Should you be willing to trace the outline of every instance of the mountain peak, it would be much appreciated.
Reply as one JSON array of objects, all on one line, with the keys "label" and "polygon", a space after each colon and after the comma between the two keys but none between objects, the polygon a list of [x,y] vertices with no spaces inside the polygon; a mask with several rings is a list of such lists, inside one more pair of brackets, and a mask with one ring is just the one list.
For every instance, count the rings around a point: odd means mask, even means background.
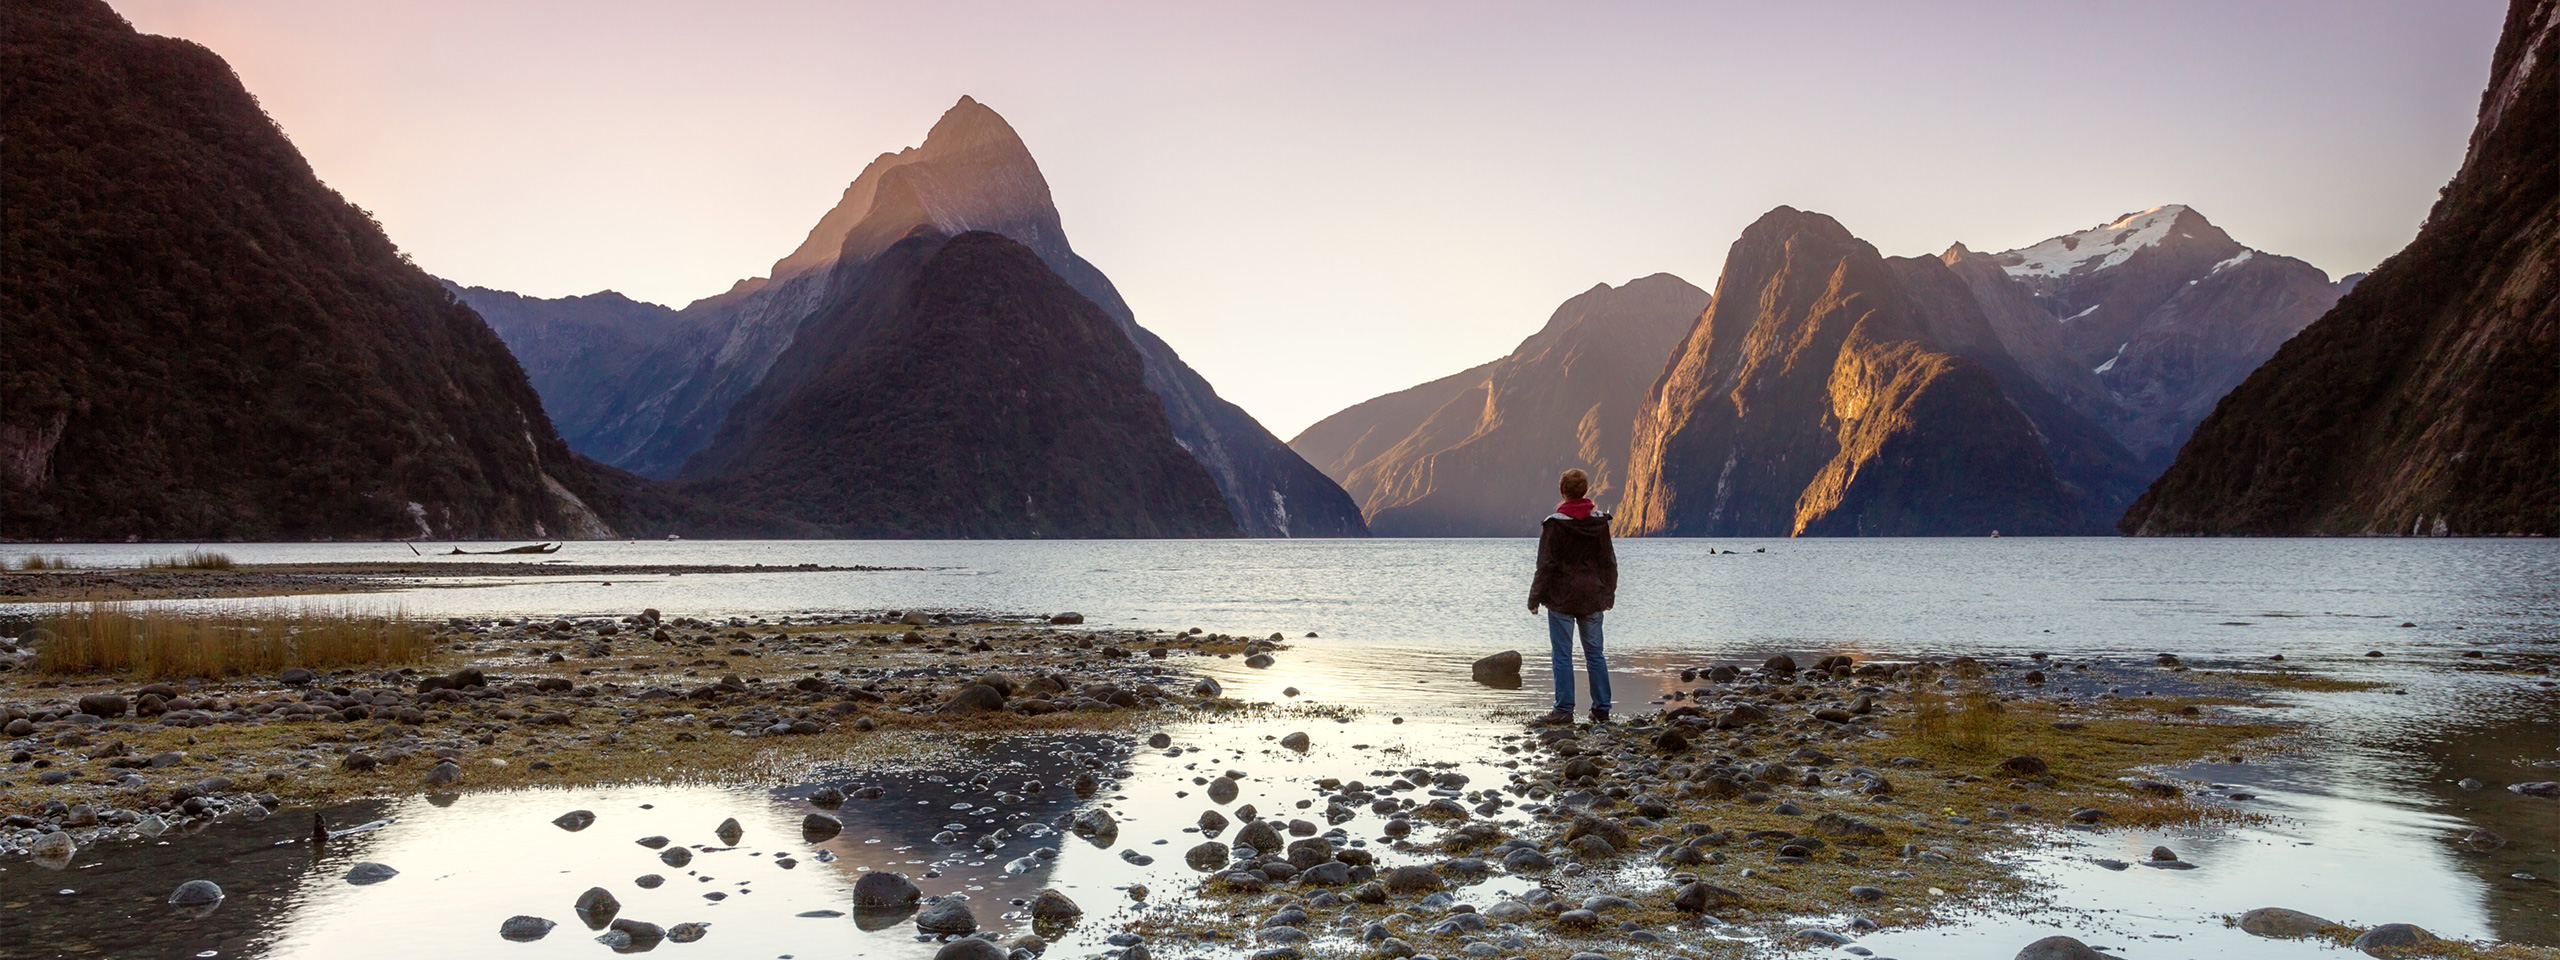
[{"label": "mountain peak", "polygon": [[[878,155],[852,182],[795,251],[776,263],[770,276],[776,279],[827,267],[846,256],[866,257],[905,235],[918,217],[953,235],[972,229],[990,229],[1030,244],[1048,259],[1064,255],[1045,178],[1015,130],[995,111],[965,94],[935,122],[921,145]],[[878,211],[911,222],[877,224],[855,251],[845,249],[849,238],[882,206],[899,209]],[[935,174],[921,181],[897,176],[898,172],[918,167],[935,167]],[[882,186],[900,178],[909,182],[895,184],[884,194]]]},{"label": "mountain peak", "polygon": [[2236,243],[2199,213],[2184,205],[2168,204],[2128,213],[2092,228],[1995,255],[2000,266],[2013,277],[2057,277],[2090,273],[2119,265],[2143,249],[2183,239]]}]

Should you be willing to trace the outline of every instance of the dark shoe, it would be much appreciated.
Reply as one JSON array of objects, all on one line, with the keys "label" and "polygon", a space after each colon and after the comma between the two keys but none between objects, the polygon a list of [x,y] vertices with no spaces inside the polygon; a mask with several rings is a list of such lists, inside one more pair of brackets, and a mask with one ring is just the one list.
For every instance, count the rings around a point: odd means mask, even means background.
[{"label": "dark shoe", "polygon": [[1531,722],[1533,726],[1570,726],[1573,721],[1572,711],[1568,709],[1556,709]]},{"label": "dark shoe", "polygon": [[1602,708],[1595,708],[1590,711],[1590,722],[1595,725],[1606,724],[1609,720],[1609,710]]}]

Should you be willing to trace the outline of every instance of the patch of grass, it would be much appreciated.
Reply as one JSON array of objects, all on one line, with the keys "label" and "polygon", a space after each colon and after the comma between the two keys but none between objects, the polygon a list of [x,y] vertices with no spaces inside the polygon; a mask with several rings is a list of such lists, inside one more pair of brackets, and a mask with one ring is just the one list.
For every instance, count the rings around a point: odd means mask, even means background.
[{"label": "patch of grass", "polygon": [[21,571],[67,570],[72,568],[70,561],[65,557],[57,555],[28,554],[11,565],[10,569]]},{"label": "patch of grass", "polygon": [[120,604],[94,603],[43,619],[37,645],[37,669],[52,674],[125,673],[149,678],[204,677],[271,672],[294,667],[322,670],[345,666],[414,663],[427,659],[435,647],[426,628],[396,613],[386,617],[315,606],[283,607],[237,615],[207,616],[152,609],[137,611]]},{"label": "patch of grass", "polygon": [[181,554],[149,559],[144,562],[144,569],[189,570],[208,570],[229,571],[235,569],[237,563],[227,554],[215,551],[197,549]]},{"label": "patch of grass", "polygon": [[2387,688],[2390,684],[2381,682],[2350,680],[2320,675],[2286,671],[2282,672],[2236,672],[2229,675],[2234,679],[2276,688],[2314,692],[2351,692]]}]

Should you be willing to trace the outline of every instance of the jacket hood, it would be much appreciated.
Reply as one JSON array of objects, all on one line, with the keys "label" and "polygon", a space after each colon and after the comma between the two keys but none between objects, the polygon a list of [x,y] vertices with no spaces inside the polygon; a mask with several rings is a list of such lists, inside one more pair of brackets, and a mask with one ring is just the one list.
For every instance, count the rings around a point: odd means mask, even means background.
[{"label": "jacket hood", "polygon": [[1609,537],[1609,524],[1612,518],[1611,514],[1604,512],[1596,512],[1587,518],[1574,518],[1561,513],[1550,514],[1541,524],[1574,535],[1604,538]]}]

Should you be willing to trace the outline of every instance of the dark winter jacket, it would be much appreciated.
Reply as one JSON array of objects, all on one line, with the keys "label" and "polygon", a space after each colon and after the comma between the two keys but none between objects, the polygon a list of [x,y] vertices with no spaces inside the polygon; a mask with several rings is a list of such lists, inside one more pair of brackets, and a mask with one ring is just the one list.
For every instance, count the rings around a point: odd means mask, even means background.
[{"label": "dark winter jacket", "polygon": [[1586,615],[1612,609],[1618,576],[1609,526],[1611,516],[1597,512],[1582,520],[1557,512],[1543,521],[1529,603],[1572,615]]}]

